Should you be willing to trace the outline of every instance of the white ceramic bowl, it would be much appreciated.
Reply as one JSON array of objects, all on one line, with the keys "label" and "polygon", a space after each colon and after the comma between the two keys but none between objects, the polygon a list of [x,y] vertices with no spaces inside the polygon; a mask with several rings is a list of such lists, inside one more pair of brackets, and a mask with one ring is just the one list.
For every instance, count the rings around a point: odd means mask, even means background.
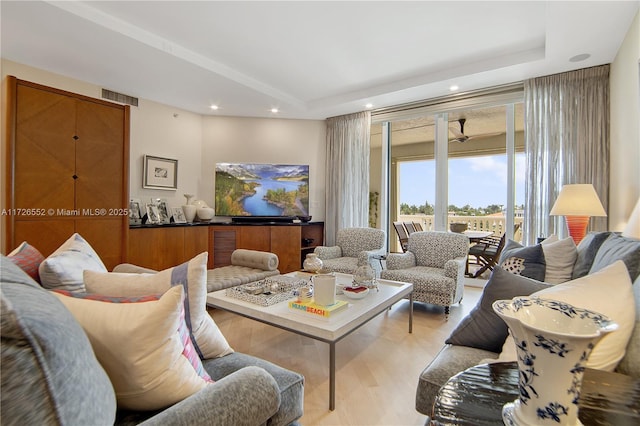
[{"label": "white ceramic bowl", "polygon": [[197,199],[190,203],[194,205],[198,208],[207,208],[209,207],[205,201],[203,200]]},{"label": "white ceramic bowl", "polygon": [[201,208],[197,208],[197,216],[199,220],[205,221],[210,220],[214,217],[216,211],[212,208],[206,207],[199,207]]},{"label": "white ceramic bowl", "polygon": [[361,299],[368,295],[368,294],[370,290],[371,289],[367,288],[365,290],[358,292],[349,291],[350,287],[343,287],[342,289],[344,295],[351,299]]}]

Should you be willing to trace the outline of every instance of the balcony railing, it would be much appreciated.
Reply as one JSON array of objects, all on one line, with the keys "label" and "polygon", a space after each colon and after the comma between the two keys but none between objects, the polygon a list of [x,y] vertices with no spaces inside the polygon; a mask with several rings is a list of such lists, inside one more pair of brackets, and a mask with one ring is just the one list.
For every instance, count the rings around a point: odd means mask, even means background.
[{"label": "balcony railing", "polygon": [[[490,231],[499,236],[505,232],[506,216],[463,216],[449,215],[447,219],[447,231],[451,223],[466,223],[469,231]],[[398,221],[405,222],[413,222],[420,223],[424,231],[435,230],[435,221],[433,215],[424,215],[418,214],[416,215],[398,215]],[[520,242],[522,238],[522,229],[523,217],[514,217],[514,225],[520,225],[513,239]],[[396,235],[392,227],[392,235]]]}]

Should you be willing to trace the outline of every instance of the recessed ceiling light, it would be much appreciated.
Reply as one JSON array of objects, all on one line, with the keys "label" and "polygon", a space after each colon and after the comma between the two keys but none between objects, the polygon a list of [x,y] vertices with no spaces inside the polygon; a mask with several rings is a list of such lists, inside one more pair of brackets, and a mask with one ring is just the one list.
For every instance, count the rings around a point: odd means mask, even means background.
[{"label": "recessed ceiling light", "polygon": [[272,108],[271,111],[273,113],[277,113],[279,112],[278,108]]},{"label": "recessed ceiling light", "polygon": [[570,62],[580,62],[590,58],[591,55],[586,53],[582,53],[584,54],[579,54],[574,56],[569,59]]},{"label": "recessed ceiling light", "polygon": [[459,86],[455,85],[451,85],[449,88],[450,91],[455,91],[459,90]]},{"label": "recessed ceiling light", "polygon": [[213,110],[218,110],[219,107],[217,107],[219,106],[214,104],[209,107]]}]

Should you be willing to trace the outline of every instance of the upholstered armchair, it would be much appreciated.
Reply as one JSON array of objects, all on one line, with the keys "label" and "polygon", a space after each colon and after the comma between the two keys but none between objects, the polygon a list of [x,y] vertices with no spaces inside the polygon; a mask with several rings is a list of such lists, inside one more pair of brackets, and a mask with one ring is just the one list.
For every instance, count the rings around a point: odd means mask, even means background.
[{"label": "upholstered armchair", "polygon": [[385,254],[385,234],[383,230],[372,228],[344,228],[337,231],[335,246],[317,246],[314,251],[323,262],[323,269],[335,272],[339,272],[353,274],[358,267],[368,263],[376,272],[377,277],[382,269],[379,261],[380,257]]},{"label": "upholstered armchair", "polygon": [[450,306],[462,301],[465,268],[469,246],[469,240],[465,235],[456,233],[424,231],[412,233],[409,237],[406,253],[391,253],[387,255],[386,264],[387,269],[382,271],[381,278],[412,283],[414,285],[413,300],[445,307],[445,319],[448,319]]}]

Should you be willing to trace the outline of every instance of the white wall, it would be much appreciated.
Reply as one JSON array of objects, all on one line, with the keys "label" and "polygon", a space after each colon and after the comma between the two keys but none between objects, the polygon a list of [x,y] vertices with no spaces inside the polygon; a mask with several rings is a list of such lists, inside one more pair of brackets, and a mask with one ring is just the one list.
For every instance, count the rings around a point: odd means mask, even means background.
[{"label": "white wall", "polygon": [[310,212],[314,221],[324,221],[325,213],[325,190],[326,126],[324,121],[316,120],[297,120],[230,117],[217,117],[209,116],[203,118],[202,170],[198,196],[212,206],[214,197],[214,178],[215,164],[222,162],[239,162],[279,164],[309,164]]},{"label": "white wall", "polygon": [[[325,165],[325,122],[321,120],[258,119],[247,118],[204,116],[140,98],[138,107],[131,107],[130,128],[130,197],[146,202],[151,198],[166,198],[170,206],[184,205],[184,193],[194,194],[213,207],[214,193],[214,171],[216,162],[243,162],[297,164],[308,164],[310,168],[310,213],[315,221],[324,221]],[[3,91],[6,84],[6,76],[11,75],[21,79],[100,99],[102,87],[2,59]],[[178,187],[177,191],[142,189],[143,158],[145,154],[178,160]],[[2,131],[2,156],[5,152],[5,133]],[[6,115],[3,95],[3,123]],[[6,198],[2,195],[2,205]]]},{"label": "white wall", "polygon": [[[202,127],[202,116],[165,105],[140,99],[138,107],[131,107],[130,166],[130,197],[139,198],[143,203],[148,201],[152,198],[166,198],[169,205],[173,207],[179,206],[185,203],[184,193],[198,194],[198,184],[201,179]],[[146,189],[142,188],[143,175],[143,158],[144,154],[178,160],[178,190],[168,190]]]},{"label": "white wall", "polygon": [[640,11],[636,16],[610,68],[611,108],[611,142],[610,159],[611,169],[610,173],[609,226],[611,230],[620,231],[624,229],[633,208],[640,195]]}]

